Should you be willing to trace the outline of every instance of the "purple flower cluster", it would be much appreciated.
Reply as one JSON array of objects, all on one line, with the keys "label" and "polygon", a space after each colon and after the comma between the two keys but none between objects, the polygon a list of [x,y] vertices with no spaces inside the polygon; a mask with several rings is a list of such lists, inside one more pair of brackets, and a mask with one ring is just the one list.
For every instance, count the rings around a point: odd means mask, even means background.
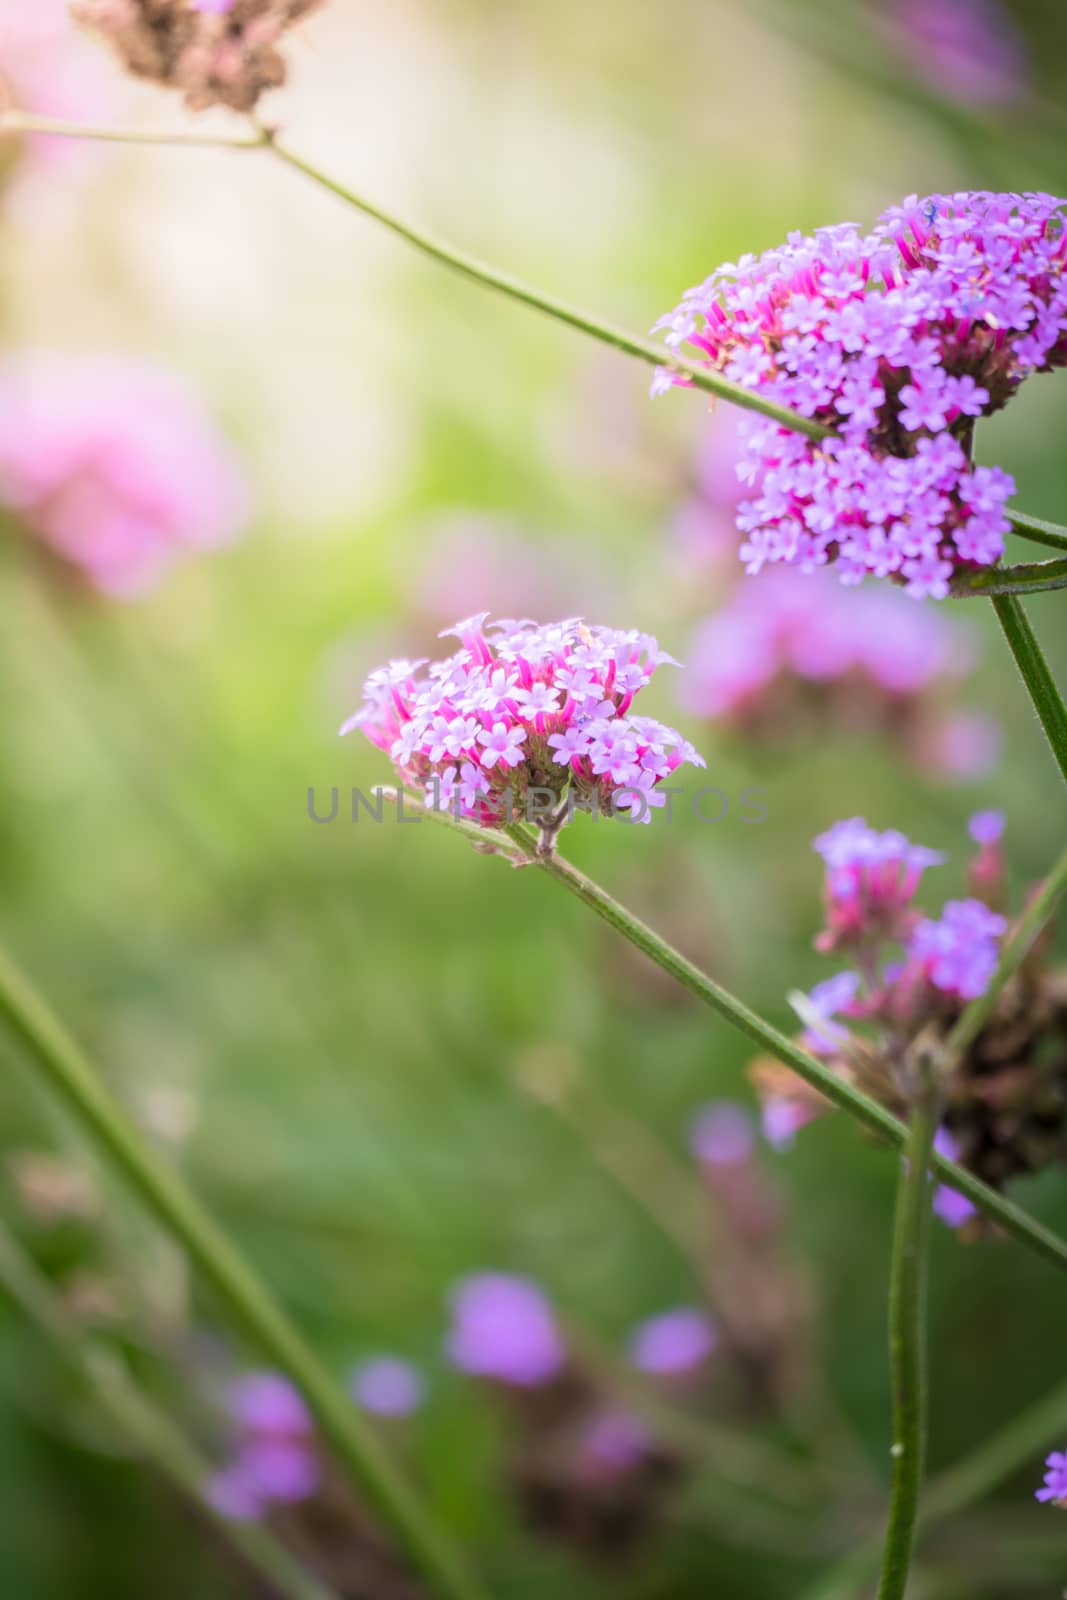
[{"label": "purple flower cluster", "polygon": [[461,1371],[520,1388],[538,1387],[560,1375],[567,1362],[566,1349],[549,1301],[537,1284],[521,1276],[489,1271],[464,1278],[457,1287],[451,1299],[452,1322],[446,1345],[449,1361]]},{"label": "purple flower cluster", "polygon": [[868,993],[860,998],[861,974],[845,972],[818,986],[809,998],[819,1020],[812,1037],[813,1048],[835,1047],[834,1016],[871,1014],[870,977],[886,943],[904,947],[905,961],[887,967],[883,982],[897,1000],[931,988],[965,1002],[984,993],[996,967],[1007,920],[978,899],[947,901],[938,920],[922,917],[913,903],[924,870],[943,861],[941,854],[913,844],[897,831],[876,832],[860,817],[836,824],[814,842],[827,867],[825,891],[828,924],[815,943],[821,951],[851,948],[864,965]]},{"label": "purple flower cluster", "polygon": [[1053,1452],[1047,1458],[1043,1487],[1035,1491],[1035,1498],[1042,1503],[1053,1502],[1061,1506],[1067,1507],[1067,1452]]},{"label": "purple flower cluster", "polygon": [[357,727],[390,756],[405,783],[424,791],[428,807],[499,827],[535,788],[553,804],[612,814],[628,809],[634,821],[649,821],[652,809],[666,802],[657,786],[684,762],[703,767],[704,761],[677,731],[653,719],[629,714],[635,696],[649,683],[658,664],[671,661],[649,634],[586,626],[579,618],[542,626],[526,620],[489,623],[482,612],[445,631],[460,640],[460,649],[422,674],[426,661],[394,661],[370,675],[364,688],[364,706],[341,728],[343,734]]},{"label": "purple flower cluster", "polygon": [[817,581],[786,569],[762,574],[757,583],[745,584],[697,631],[681,699],[695,713],[746,724],[769,706],[782,682],[799,680],[817,686],[848,681],[854,689],[864,684],[896,707],[920,697],[940,680],[962,675],[972,659],[966,633],[939,613],[917,608],[892,591],[871,591],[847,597],[829,580]]},{"label": "purple flower cluster", "polygon": [[236,534],[247,512],[247,492],[235,459],[208,419],[194,394],[169,372],[118,358],[69,358],[38,355],[0,367],[0,504],[15,514],[53,552],[82,570],[93,585],[111,595],[134,596],[151,587],[181,551],[218,547]]},{"label": "purple flower cluster", "polygon": [[[706,366],[830,429],[830,436],[816,441],[756,415],[742,420],[740,476],[751,492],[738,511],[742,558],[750,574],[779,561],[807,571],[832,563],[845,583],[858,583],[867,575],[891,577],[915,597],[944,597],[955,569],[989,566],[1000,558],[1008,525],[1004,510],[1015,484],[1003,470],[970,464],[974,420],[1004,407],[1027,375],[1067,363],[1067,246],[1062,201],[1048,195],[977,193],[909,198],[886,212],[867,236],[852,224],[834,225],[718,269],[657,324],[674,351],[688,346]],[[689,381],[661,368],[653,392]]]},{"label": "purple flower cluster", "polygon": [[1028,87],[1031,75],[1026,42],[1000,0],[885,0],[885,32],[916,74],[938,91],[966,104],[1003,105],[1019,99]]},{"label": "purple flower cluster", "polygon": [[236,1449],[230,1462],[207,1484],[207,1499],[226,1517],[243,1521],[259,1519],[273,1502],[290,1503],[308,1499],[319,1487],[320,1475],[311,1420],[301,1396],[282,1375],[268,1371],[247,1374],[232,1385],[226,1397],[228,1411],[237,1430]]}]

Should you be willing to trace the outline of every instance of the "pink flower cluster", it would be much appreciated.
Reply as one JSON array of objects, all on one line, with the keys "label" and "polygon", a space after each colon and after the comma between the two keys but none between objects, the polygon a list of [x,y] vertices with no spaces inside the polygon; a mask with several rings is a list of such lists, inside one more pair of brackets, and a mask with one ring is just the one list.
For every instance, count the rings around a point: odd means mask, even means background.
[{"label": "pink flower cluster", "polygon": [[939,95],[947,95],[963,103],[982,105],[1005,105],[1020,98],[1030,85],[1031,73],[1027,44],[1007,9],[997,0],[884,0],[884,31],[917,76],[929,83]]},{"label": "pink flower cluster", "polygon": [[[742,420],[740,476],[751,492],[738,511],[742,558],[750,574],[778,561],[809,571],[832,562],[846,584],[871,575],[892,578],[914,596],[945,597],[956,568],[990,566],[1001,557],[1013,480],[1001,469],[970,464],[974,420],[1004,407],[1028,374],[1067,364],[1067,242],[1062,201],[1048,195],[980,193],[910,198],[884,213],[870,235],[847,223],[791,236],[784,245],[718,269],[657,324],[674,351],[688,346],[706,366],[830,429],[830,436],[816,441],[754,414]],[[689,381],[661,368],[652,392]]]},{"label": "pink flower cluster", "polygon": [[57,555],[81,569],[95,587],[113,595],[132,596],[149,589],[180,552],[219,546],[236,534],[247,512],[247,492],[235,459],[202,410],[196,396],[169,372],[121,358],[37,357],[0,366],[0,502]]},{"label": "pink flower cluster", "polygon": [[427,806],[496,827],[520,810],[531,790],[544,790],[549,802],[612,815],[627,809],[633,821],[645,821],[666,798],[657,788],[683,762],[703,767],[704,761],[677,731],[653,719],[629,714],[636,695],[649,683],[658,664],[671,661],[649,634],[587,626],[578,618],[544,626],[528,621],[489,622],[483,612],[442,633],[460,639],[460,649],[422,674],[426,661],[395,660],[372,674],[364,686],[364,706],[342,726],[342,735],[359,726],[372,743],[389,754],[405,784],[424,790]]},{"label": "pink flower cluster", "polygon": [[942,679],[961,676],[971,663],[968,634],[938,613],[919,609],[892,591],[871,590],[849,598],[828,581],[807,580],[792,570],[763,573],[757,582],[743,585],[696,633],[682,699],[690,711],[743,724],[773,701],[775,689],[786,680],[826,686],[846,678],[866,685],[895,703],[914,700]]}]

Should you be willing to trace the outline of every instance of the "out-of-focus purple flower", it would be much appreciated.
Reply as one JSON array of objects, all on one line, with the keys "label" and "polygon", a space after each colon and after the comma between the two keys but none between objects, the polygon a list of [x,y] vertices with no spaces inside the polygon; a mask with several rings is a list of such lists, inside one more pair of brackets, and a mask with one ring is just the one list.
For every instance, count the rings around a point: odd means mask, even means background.
[{"label": "out-of-focus purple flower", "polygon": [[901,595],[883,590],[848,594],[826,577],[816,574],[806,577],[791,571],[772,571],[739,588],[723,607],[700,626],[689,652],[689,668],[681,688],[681,698],[690,712],[744,725],[765,708],[786,681],[820,685],[849,683],[852,694],[863,684],[885,696],[888,710],[918,698],[942,681],[960,677],[971,663],[973,653],[968,632],[937,612],[916,608]]},{"label": "out-of-focus purple flower", "polygon": [[1035,1497],[1040,1503],[1054,1502],[1067,1508],[1067,1453],[1054,1452],[1047,1457],[1043,1487],[1035,1491]]},{"label": "out-of-focus purple flower", "polygon": [[237,1428],[232,1459],[205,1485],[205,1497],[222,1515],[237,1520],[253,1520],[263,1515],[272,1502],[299,1502],[314,1494],[320,1482],[321,1471],[314,1446],[311,1419],[301,1396],[287,1378],[270,1370],[245,1374],[230,1385],[225,1396],[226,1409]]},{"label": "out-of-focus purple flower", "polygon": [[1003,835],[1005,824],[1004,812],[996,810],[986,810],[974,814],[970,820],[968,830],[973,841],[983,847],[989,847],[999,844]]},{"label": "out-of-focus purple flower", "polygon": [[653,719],[629,714],[635,697],[650,682],[658,666],[672,661],[649,634],[587,626],[578,618],[541,626],[527,620],[489,623],[484,611],[445,631],[459,640],[460,649],[422,674],[425,662],[393,661],[370,675],[364,687],[364,706],[341,727],[342,735],[356,728],[390,756],[404,782],[424,790],[428,807],[476,820],[484,826],[499,826],[520,807],[531,785],[556,806],[566,797],[562,821],[576,808],[612,814],[627,810],[630,821],[647,821],[666,796],[656,787],[683,763],[704,766],[703,760],[679,732]]},{"label": "out-of-focus purple flower", "polygon": [[895,829],[879,832],[869,827],[863,817],[839,822],[816,839],[814,847],[826,864],[825,896],[827,911],[827,928],[817,939],[817,948],[824,951],[902,937],[916,920],[912,902],[926,867],[942,863],[941,853],[913,844]]},{"label": "out-of-focus purple flower", "polygon": [[[935,1187],[932,1204],[933,1211],[948,1227],[959,1228],[976,1215],[976,1208],[966,1196],[946,1185],[940,1184]],[[937,1130],[934,1140],[934,1150],[948,1160],[958,1161],[960,1152],[957,1142],[947,1128],[942,1127]]]},{"label": "out-of-focus purple flower", "polygon": [[705,1106],[696,1116],[691,1126],[689,1142],[692,1153],[701,1164],[711,1167],[734,1166],[743,1164],[751,1158],[755,1142],[752,1118],[744,1107],[734,1102],[725,1101]]},{"label": "out-of-focus purple flower", "polygon": [[383,1416],[406,1416],[415,1412],[422,1403],[425,1387],[423,1376],[411,1363],[396,1356],[384,1355],[370,1358],[357,1365],[350,1378],[350,1389],[358,1405],[366,1411]]},{"label": "out-of-focus purple flower", "polygon": [[644,1321],[635,1329],[630,1342],[630,1356],[634,1366],[646,1373],[661,1376],[689,1373],[703,1364],[717,1346],[718,1338],[714,1325],[706,1314],[694,1308],[678,1308],[654,1316]]},{"label": "out-of-focus purple flower", "polygon": [[[785,563],[806,573],[831,563],[847,585],[869,576],[891,577],[915,597],[945,598],[956,570],[993,565],[1002,554],[1013,480],[998,467],[973,466],[963,442],[972,420],[1006,406],[1028,374],[1067,364],[1067,240],[1062,201],[1048,195],[977,192],[909,198],[884,213],[868,236],[851,224],[837,224],[718,269],[659,322],[667,344],[747,388],[818,423],[830,433],[814,440],[755,414],[742,418],[740,475],[751,494],[738,508],[742,560],[752,575],[768,564]],[[661,368],[652,387],[655,394],[690,381]]]},{"label": "out-of-focus purple flower", "polygon": [[941,94],[966,104],[1001,105],[1020,99],[1030,83],[1030,60],[1026,41],[1000,0],[886,0],[886,30],[914,73]]},{"label": "out-of-focus purple flower", "polygon": [[909,964],[919,969],[931,984],[943,992],[967,1000],[974,999],[985,992],[999,960],[1001,939],[1007,927],[1006,918],[992,911],[982,900],[947,901],[939,920],[923,919],[915,928],[908,947]]},{"label": "out-of-focus purple flower", "polygon": [[226,1405],[231,1417],[244,1429],[257,1435],[284,1435],[303,1436],[311,1432],[311,1421],[303,1398],[288,1379],[276,1372],[266,1370],[243,1375],[230,1385],[226,1395]]},{"label": "out-of-focus purple flower", "polygon": [[595,1467],[612,1471],[625,1471],[639,1464],[648,1454],[652,1445],[651,1435],[643,1421],[632,1413],[619,1410],[599,1412],[586,1427],[581,1437],[580,1448],[583,1459]]},{"label": "out-of-focus purple flower", "polygon": [[997,765],[1002,749],[1002,731],[996,719],[981,711],[961,710],[949,713],[923,732],[916,749],[916,759],[935,773],[949,780],[975,780],[987,776]]},{"label": "out-of-focus purple flower", "polygon": [[768,1144],[780,1153],[792,1147],[798,1132],[818,1115],[817,1109],[798,1099],[779,1095],[768,1094],[763,1103],[761,1117],[761,1126]]},{"label": "out-of-focus purple flower", "polygon": [[446,1344],[449,1360],[461,1371],[521,1387],[533,1387],[550,1382],[566,1365],[566,1350],[547,1297],[533,1280],[504,1273],[491,1272],[472,1275],[459,1283],[451,1298],[452,1321]]},{"label": "out-of-focus purple flower", "polygon": [[50,549],[82,570],[96,587],[113,595],[134,596],[150,588],[180,553],[222,545],[236,534],[247,512],[247,491],[232,453],[209,422],[194,394],[174,374],[122,358],[73,358],[36,355],[0,366],[0,503],[18,516]]}]

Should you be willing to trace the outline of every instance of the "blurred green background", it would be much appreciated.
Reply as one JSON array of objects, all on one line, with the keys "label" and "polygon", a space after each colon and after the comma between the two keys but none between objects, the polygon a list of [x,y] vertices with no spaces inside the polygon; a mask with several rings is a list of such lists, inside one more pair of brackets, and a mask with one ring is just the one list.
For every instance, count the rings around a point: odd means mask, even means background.
[{"label": "blurred green background", "polygon": [[[363,674],[390,654],[423,654],[439,628],[483,604],[484,571],[462,542],[469,527],[559,613],[652,630],[677,655],[716,599],[678,571],[669,535],[707,418],[695,397],[647,401],[648,371],[436,269],[270,162],[248,154],[94,150],[85,172],[50,171],[3,216],[2,321],[9,349],[119,350],[169,362],[195,381],[240,452],[254,487],[255,515],[233,549],[184,561],[148,599],[124,604],[50,589],[13,526],[0,538],[0,930],[123,1097],[340,1373],[368,1351],[398,1350],[432,1380],[412,1449],[431,1503],[477,1556],[497,1596],[793,1596],[877,1524],[822,1497],[813,1516],[752,1510],[711,1461],[646,1559],[620,1572],[591,1569],[521,1532],[500,1480],[498,1414],[443,1365],[444,1298],[457,1274],[490,1266],[537,1276],[561,1311],[617,1350],[636,1319],[699,1295],[692,1266],[597,1156],[597,1113],[578,1130],[522,1088],[532,1051],[580,1070],[590,1096],[661,1140],[685,1173],[688,1121],[708,1099],[752,1099],[745,1042],[661,981],[547,880],[480,857],[437,828],[310,823],[306,793],[388,781],[385,758],[335,730],[357,703]],[[1004,106],[954,98],[878,34],[874,7],[842,3],[486,4],[335,1],[290,49],[293,83],[272,109],[296,145],[362,188],[550,290],[640,330],[719,262],[842,217],[865,223],[903,194],[969,187],[1067,189],[1067,26],[1057,0],[1011,7],[1031,54],[1028,84]],[[766,823],[568,829],[566,853],[777,1023],[791,1026],[785,993],[829,974],[810,946],[820,918],[813,834],[856,812],[948,853],[928,903],[961,891],[969,813],[1002,806],[1016,897],[1063,847],[1063,792],[993,619],[974,610],[984,649],[965,697],[1003,722],[1001,764],[979,783],[951,785],[913,768],[876,736],[826,730],[783,752],[750,748],[679,712],[665,670],[648,708],[681,724],[726,792],[763,787]],[[261,1592],[148,1468],[130,1457],[7,1301],[0,1308],[0,1587],[4,1600],[212,1600]],[[203,1428],[202,1369],[251,1361],[168,1245],[53,1113],[4,1039],[2,1216],[175,1413]],[[788,1248],[813,1281],[822,1385],[875,1476],[888,1480],[885,1287],[894,1164],[836,1115],[766,1162],[788,1196]],[[1051,1270],[1021,1250],[990,1241],[967,1248],[940,1229],[933,1252],[931,1469],[943,1468],[1063,1377],[1067,1300]],[[984,1510],[951,1523],[930,1544],[915,1596],[1009,1600],[1056,1593],[1067,1580],[1067,1524],[1033,1502],[1038,1460]],[[1025,510],[1064,521],[1067,389],[1039,382],[983,431],[979,452],[1014,471]],[[50,1150],[103,1185],[105,1220],[53,1225],[21,1206],[9,1158]],[[173,126],[183,115],[158,92],[122,87],[117,121]],[[1049,1173],[1016,1196],[1049,1224],[1067,1230],[1063,1177]],[[1034,600],[1034,623],[1067,681],[1061,599]],[[787,1422],[773,1416],[745,1428],[787,1440]]]}]

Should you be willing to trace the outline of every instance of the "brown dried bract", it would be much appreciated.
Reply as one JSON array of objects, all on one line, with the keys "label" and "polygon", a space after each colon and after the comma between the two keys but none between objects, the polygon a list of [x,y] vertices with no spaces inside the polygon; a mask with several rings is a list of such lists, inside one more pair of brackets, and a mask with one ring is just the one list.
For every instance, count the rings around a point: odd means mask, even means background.
[{"label": "brown dried bract", "polygon": [[106,37],[132,74],[182,92],[188,105],[196,111],[220,104],[239,112],[252,112],[263,93],[285,83],[287,67],[278,48],[286,32],[325,2],[321,0],[236,0],[225,14],[193,9],[190,0],[81,0],[72,7],[74,16]]}]

